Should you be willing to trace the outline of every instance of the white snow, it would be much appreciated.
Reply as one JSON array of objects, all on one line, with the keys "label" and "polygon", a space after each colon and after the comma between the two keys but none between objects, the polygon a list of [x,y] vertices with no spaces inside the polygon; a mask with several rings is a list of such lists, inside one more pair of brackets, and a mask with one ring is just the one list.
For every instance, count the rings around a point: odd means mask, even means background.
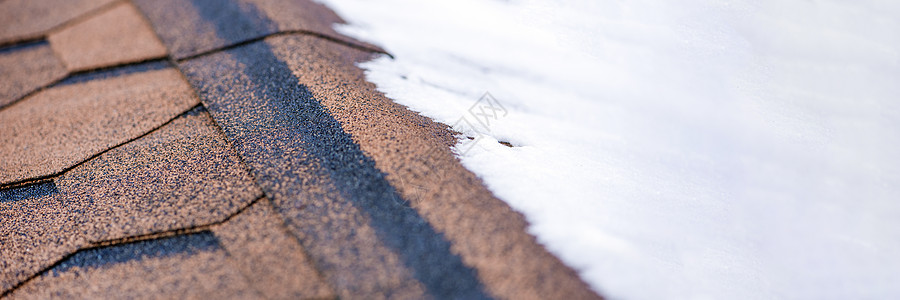
[{"label": "white snow", "polygon": [[[463,165],[480,176],[494,193],[529,218],[532,233],[602,295],[615,299],[900,299],[900,5],[898,1],[765,1],[453,0],[322,0],[350,23],[338,28],[343,33],[381,46],[394,55],[362,64],[369,79],[392,99],[438,121],[453,125],[463,117],[477,124],[467,111],[483,93],[490,92],[508,112],[480,131],[484,136],[469,152],[459,145]],[[478,135],[466,128],[457,127],[471,136]],[[496,142],[510,142],[512,149]]]}]

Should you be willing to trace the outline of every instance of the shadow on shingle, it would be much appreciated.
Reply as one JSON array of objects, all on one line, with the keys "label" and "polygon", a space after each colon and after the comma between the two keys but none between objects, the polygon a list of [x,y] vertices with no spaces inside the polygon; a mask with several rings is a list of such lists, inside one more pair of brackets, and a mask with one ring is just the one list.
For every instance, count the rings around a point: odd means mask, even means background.
[{"label": "shadow on shingle", "polygon": [[29,199],[36,199],[54,195],[59,193],[56,185],[54,181],[50,180],[50,181],[41,182],[28,185],[0,190],[0,203],[17,201]]},{"label": "shadow on shingle", "polygon": [[49,43],[45,40],[38,40],[36,41],[26,42],[24,43],[5,46],[0,47],[0,55],[12,52],[26,50],[32,48],[43,46],[49,46]]},{"label": "shadow on shingle", "polygon": [[[181,64],[185,74],[198,90],[207,107],[254,171],[261,186],[279,203],[290,202],[303,187],[297,183],[311,181],[341,198],[336,206],[349,205],[362,212],[380,241],[399,257],[400,262],[433,298],[489,299],[474,270],[463,263],[461,258],[450,250],[450,242],[405,201],[387,181],[382,173],[341,125],[299,80],[287,64],[278,57],[268,43],[261,41]],[[315,228],[308,236],[323,236],[325,240],[306,241],[304,245],[321,266],[330,260],[331,250],[325,248],[338,246]],[[379,268],[380,261],[357,261],[368,268],[331,269],[325,272],[361,272]],[[362,245],[343,246],[360,247],[351,251],[372,252]],[[377,272],[386,270],[375,270],[369,277],[378,277]],[[338,231],[352,228],[331,228]],[[316,217],[328,217],[328,212]],[[285,154],[293,151],[297,156]]]},{"label": "shadow on shingle", "polygon": [[74,267],[87,268],[100,268],[111,265],[152,258],[162,258],[180,255],[190,256],[202,252],[214,251],[220,248],[219,242],[211,232],[203,231],[197,233],[182,235],[110,246],[82,251],[77,253],[50,270],[53,275],[66,272]]},{"label": "shadow on shingle", "polygon": [[57,86],[61,86],[75,84],[90,81],[111,78],[131,74],[164,69],[172,66],[166,59],[159,59],[133,64],[129,64],[99,69],[95,71],[91,71],[82,73],[77,73],[70,76],[58,83]]}]

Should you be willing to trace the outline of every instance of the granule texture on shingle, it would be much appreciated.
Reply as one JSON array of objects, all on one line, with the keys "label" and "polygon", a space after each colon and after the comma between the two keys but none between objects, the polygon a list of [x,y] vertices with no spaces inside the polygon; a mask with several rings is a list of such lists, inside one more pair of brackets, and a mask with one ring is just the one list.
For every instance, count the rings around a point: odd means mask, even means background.
[{"label": "granule texture on shingle", "polygon": [[134,141],[106,152],[68,171],[51,181],[34,185],[0,190],[0,256],[0,294],[76,250],[95,243],[211,224],[225,220],[263,195],[253,179],[203,108],[196,108],[155,131]]},{"label": "granule texture on shingle", "polygon": [[36,44],[4,50],[0,53],[0,91],[0,108],[9,104],[34,91],[66,76],[67,72],[60,60],[54,54],[50,46],[46,43],[38,43]]},{"label": "granule texture on shingle", "polygon": [[551,254],[527,232],[528,225],[523,216],[495,197],[476,176],[462,166],[449,149],[456,141],[452,132],[445,126],[417,114],[385,97],[373,84],[366,81],[364,73],[356,64],[372,58],[372,54],[324,40],[306,36],[285,36],[266,39],[275,55],[288,66],[300,85],[308,87],[309,97],[317,99],[326,112],[335,119],[365,154],[373,160],[377,169],[385,173],[386,178],[421,217],[452,243],[451,250],[460,256],[463,262],[477,271],[478,277],[490,294],[498,298],[521,299],[589,299],[600,298],[580,278],[577,273]]},{"label": "granule texture on shingle", "polygon": [[148,24],[134,6],[124,1],[109,10],[51,34],[48,39],[51,45],[70,71],[76,71],[85,70],[164,57],[166,56],[166,49],[158,39]]},{"label": "granule texture on shingle", "polygon": [[146,15],[173,57],[178,59],[281,31],[298,30],[312,32],[337,38],[342,38],[332,28],[332,23],[343,23],[337,15],[320,4],[307,0],[229,0],[215,1],[147,0],[136,0],[135,3]]},{"label": "granule texture on shingle", "polygon": [[197,105],[199,101],[177,70],[163,69],[110,78],[59,86],[38,92],[19,102],[0,111],[0,122],[4,127],[0,132],[0,185],[55,174],[109,148],[137,137],[166,122]]},{"label": "granule texture on shingle", "polygon": [[230,260],[245,276],[254,288],[268,299],[323,299],[336,297],[331,288],[323,281],[296,238],[289,233],[280,214],[275,211],[268,199],[262,199],[224,223],[211,229],[229,255]]},{"label": "granule texture on shingle", "polygon": [[81,251],[10,293],[10,299],[172,299],[264,299],[249,286],[244,276],[228,263],[228,256],[212,234],[207,231],[198,233],[124,244]]},{"label": "granule texture on shingle", "polygon": [[293,0],[240,0],[252,4],[277,26],[277,30],[283,31],[292,30],[301,30],[313,32],[333,37],[342,37],[334,31],[333,25],[337,23],[344,23],[344,21],[332,11],[326,7],[313,1],[305,0],[301,1]]},{"label": "granule texture on shingle", "polygon": [[39,38],[52,29],[80,16],[98,9],[117,0],[5,0],[0,2],[0,44],[4,44],[24,40]]},{"label": "granule texture on shingle", "polygon": [[403,200],[393,196],[393,192],[370,166],[366,166],[364,157],[346,136],[341,134],[339,126],[322,113],[315,100],[308,97],[283,64],[278,61],[264,43],[259,42],[187,61],[181,67],[228,138],[251,169],[255,178],[286,222],[324,278],[341,298],[385,298],[416,299],[427,298],[430,293],[419,280],[420,276],[439,281],[431,275],[442,276],[450,293],[471,294],[473,290],[452,288],[469,277],[455,277],[458,265],[446,253],[446,245],[408,209],[404,209]]}]

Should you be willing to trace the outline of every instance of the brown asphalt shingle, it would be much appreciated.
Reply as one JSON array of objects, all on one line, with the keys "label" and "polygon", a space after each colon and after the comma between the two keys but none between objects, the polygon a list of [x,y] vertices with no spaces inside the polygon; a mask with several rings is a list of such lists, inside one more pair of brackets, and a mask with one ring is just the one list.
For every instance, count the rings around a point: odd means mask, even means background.
[{"label": "brown asphalt shingle", "polygon": [[69,257],[20,287],[10,294],[11,299],[90,298],[249,299],[257,298],[274,299],[325,299],[336,298],[331,288],[322,281],[314,267],[310,265],[296,239],[285,230],[282,219],[266,199],[262,199],[221,224],[215,225],[208,231],[89,249]]},{"label": "brown asphalt shingle", "polygon": [[78,253],[12,292],[9,299],[223,299],[262,299],[239,272],[228,263],[228,256],[212,234],[206,232],[92,249]]},{"label": "brown asphalt shingle", "polygon": [[178,59],[281,31],[298,30],[313,32],[337,38],[341,37],[332,28],[332,23],[343,22],[333,12],[321,5],[308,0],[234,0],[212,1],[149,0],[134,0],[135,4],[145,13],[162,40],[168,47],[174,58]]},{"label": "brown asphalt shingle", "polygon": [[116,5],[110,9],[50,35],[48,39],[54,50],[60,57],[69,71],[78,71],[163,57],[166,55],[166,49],[157,38],[152,30],[137,10],[130,3],[124,2]]},{"label": "brown asphalt shingle", "polygon": [[[484,284],[491,295],[502,298],[597,298],[576,273],[550,254],[527,233],[525,219],[492,195],[475,176],[461,166],[448,148],[456,141],[449,130],[394,103],[375,90],[355,64],[370,59],[371,54],[316,37],[296,35],[276,37],[190,60],[180,65],[223,130],[253,171],[261,186],[298,236],[324,275],[344,298],[373,293],[356,285],[361,273],[376,285],[375,291],[398,291],[383,274],[392,274],[391,269],[407,270],[424,286],[426,294],[437,297],[481,297],[479,286],[472,286],[466,274],[477,273],[476,284]],[[345,230],[372,232],[387,252],[358,251],[369,240],[349,239],[340,233]],[[382,256],[391,252],[401,265],[392,266],[366,256]],[[366,267],[342,265],[348,258]],[[353,249],[351,257],[336,249]]]},{"label": "brown asphalt shingle", "polygon": [[310,92],[353,139],[365,153],[373,159],[377,168],[386,174],[386,178],[437,231],[445,235],[452,244],[451,250],[462,258],[465,264],[477,270],[480,279],[491,294],[499,298],[518,299],[588,299],[598,297],[573,271],[544,249],[526,230],[527,224],[523,217],[490,193],[475,175],[464,168],[448,149],[455,141],[451,131],[445,127],[415,113],[395,103],[376,90],[374,85],[366,81],[362,70],[355,64],[371,58],[371,54],[320,39],[309,37],[285,37],[267,39],[277,57],[284,61],[302,85],[308,87]]},{"label": "brown asphalt shingle", "polygon": [[49,182],[25,187],[0,190],[0,271],[0,291],[5,291],[78,249],[101,242],[215,223],[227,218],[261,196],[261,192],[204,110],[200,107],[174,120],[165,126],[135,141],[113,149],[80,165]]},{"label": "brown asphalt shingle", "polygon": [[64,77],[67,73],[65,68],[47,43],[38,43],[18,48],[5,50],[0,53],[0,90],[0,108],[1,108],[42,87]]},{"label": "brown asphalt shingle", "polygon": [[[330,27],[340,19],[329,10],[308,0],[133,0],[157,32],[127,0],[86,13],[69,13],[51,35],[49,45],[72,71],[87,70],[0,110],[0,295],[28,298],[67,297],[108,298],[371,298],[418,299],[428,298],[589,299],[599,298],[573,272],[527,234],[525,219],[491,194],[476,176],[461,166],[449,149],[456,141],[449,129],[390,101],[367,82],[356,64],[374,57],[368,46],[337,35]],[[47,57],[46,43],[41,50],[18,46],[1,50],[1,55]],[[16,2],[23,14],[35,16],[34,5],[55,9],[47,0],[26,3],[16,0],[0,1],[0,8]],[[163,56],[168,52],[176,59],[94,70]],[[177,70],[169,68],[174,61],[203,99],[203,107]],[[7,61],[12,68],[44,71],[46,60],[34,66]],[[29,87],[0,89],[24,93],[46,84],[28,79]],[[0,24],[21,32],[20,19],[0,19]],[[46,35],[48,29],[41,29],[29,37]]]},{"label": "brown asphalt shingle", "polygon": [[213,227],[212,231],[229,254],[231,261],[245,276],[252,286],[268,299],[322,299],[335,297],[334,292],[321,278],[315,268],[307,258],[297,239],[288,232],[281,217],[274,209],[268,199],[263,199],[221,225]]},{"label": "brown asphalt shingle", "polygon": [[34,39],[40,37],[50,30],[87,13],[100,9],[117,0],[6,0],[0,2],[0,44],[5,44],[22,40]]},{"label": "brown asphalt shingle", "polygon": [[[323,276],[341,298],[384,298],[417,299],[426,297],[426,291],[394,247],[381,239],[378,227],[372,226],[370,213],[353,203],[355,196],[348,195],[349,191],[340,191],[346,183],[329,176],[330,165],[303,147],[315,133],[315,126],[304,126],[318,121],[299,115],[309,102],[291,93],[298,86],[282,77],[258,77],[263,74],[290,75],[282,68],[275,69],[270,52],[259,51],[261,43],[256,43],[192,60],[183,65],[188,77],[197,86],[218,123],[254,172],[255,177],[277,209],[286,219],[288,226],[297,237]],[[403,218],[405,214],[392,214],[394,218]],[[282,89],[286,95],[271,94]],[[410,238],[411,242],[426,243]],[[311,105],[308,112],[316,111]]]},{"label": "brown asphalt shingle", "polygon": [[177,70],[163,69],[54,87],[37,93],[0,111],[0,122],[5,127],[0,132],[0,185],[55,174],[111,147],[137,137],[166,122],[183,112],[198,104],[198,100]]}]

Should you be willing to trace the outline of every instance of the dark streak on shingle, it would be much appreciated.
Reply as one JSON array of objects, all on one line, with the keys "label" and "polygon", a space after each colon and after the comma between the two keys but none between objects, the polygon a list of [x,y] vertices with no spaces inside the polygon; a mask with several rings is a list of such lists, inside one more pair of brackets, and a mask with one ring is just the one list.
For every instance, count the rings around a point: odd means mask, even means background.
[{"label": "dark streak on shingle", "polygon": [[511,299],[594,299],[599,298],[574,272],[546,250],[526,231],[527,225],[523,216],[492,195],[475,175],[463,167],[449,150],[456,140],[448,128],[395,103],[376,90],[375,86],[365,80],[365,74],[356,64],[373,58],[371,54],[328,41],[307,36],[286,36],[267,39],[267,43],[281,61],[285,62],[298,80],[341,126],[359,148],[368,156],[415,211],[451,243],[451,251],[459,256],[465,264],[477,271],[478,278],[492,296]]},{"label": "dark streak on shingle", "polygon": [[81,73],[74,73],[62,80],[54,86],[59,86],[75,84],[96,80],[106,79],[123,76],[131,74],[166,69],[174,66],[167,60],[152,60],[146,62],[113,66]]},{"label": "dark streak on shingle", "polygon": [[0,190],[0,202],[9,202],[30,199],[42,198],[45,197],[52,196],[58,193],[55,183],[51,180],[49,180],[12,188]]},{"label": "dark streak on shingle", "polygon": [[331,28],[333,23],[343,23],[333,12],[321,5],[307,0],[183,0],[134,0],[135,4],[145,13],[161,39],[175,59],[180,59],[210,50],[239,43],[282,31],[302,31],[311,32],[339,39],[345,39]]},{"label": "dark streak on shingle", "polygon": [[[0,150],[26,163],[0,162],[0,178],[32,173],[46,164],[28,164],[28,156],[45,151],[43,159],[74,158],[36,173],[49,174],[67,164],[69,168],[37,181],[0,181],[0,255],[0,296],[88,298],[155,297],[182,298],[283,298],[316,297],[421,299],[426,298],[597,299],[576,273],[547,252],[526,230],[524,218],[490,193],[476,176],[463,168],[448,150],[455,141],[449,129],[390,101],[367,82],[356,64],[383,50],[336,35],[331,26],[341,20],[327,8],[306,0],[135,0],[173,56],[164,61],[145,61],[155,55],[128,55],[105,62],[101,53],[72,69],[92,68],[59,81],[61,65],[43,42],[0,48],[0,71],[5,71],[3,57],[15,57],[6,65],[55,80],[25,78],[24,84],[0,88],[0,125],[0,146]],[[102,99],[106,93],[123,93],[110,83],[165,71],[175,61],[186,71],[225,134],[221,133],[202,106],[150,129],[141,120],[160,106],[145,105],[129,115],[129,105],[102,105],[67,115],[71,109],[55,107],[71,98],[88,104]],[[118,0],[87,13],[85,7],[60,12],[65,5],[83,6],[78,0],[51,7],[44,0],[0,0],[0,8],[16,3],[15,9],[0,9],[0,23],[0,45],[43,37],[52,26],[57,34],[128,3]],[[140,121],[84,126],[67,126],[122,113]],[[182,87],[158,87],[130,94],[165,99],[174,91],[183,96]],[[76,151],[54,151],[47,144],[59,146],[69,134],[75,136]],[[133,137],[101,151],[104,140],[125,131]],[[3,94],[26,94],[24,101],[3,108]],[[232,146],[249,166],[270,200],[263,197]],[[74,35],[73,50],[92,35]],[[19,62],[26,53],[38,53],[39,60]],[[133,80],[125,90],[146,84],[149,80]],[[60,82],[35,94],[45,82]],[[35,13],[48,8],[52,18]],[[20,15],[36,23],[22,25]],[[83,59],[78,55],[68,55],[69,62]],[[92,152],[89,160],[72,163]]]},{"label": "dark streak on shingle", "polygon": [[192,255],[202,252],[214,251],[221,248],[218,241],[209,230],[196,233],[137,242],[85,250],[78,253],[48,271],[51,276],[57,276],[74,268],[100,268],[111,265],[151,258],[163,258],[181,255]]},{"label": "dark streak on shingle", "polygon": [[[254,172],[259,184],[293,223],[305,247],[326,276],[331,279],[347,276],[356,279],[351,281],[332,281],[341,296],[361,296],[367,293],[406,293],[391,286],[390,269],[408,269],[412,276],[423,284],[431,296],[442,298],[488,298],[473,271],[451,252],[449,242],[416,213],[385,179],[382,174],[340,125],[298,80],[284,62],[279,59],[267,43],[260,42],[183,63],[182,67],[213,116]],[[359,226],[372,226],[380,242],[398,256],[402,267],[364,258],[377,257],[384,254],[334,257],[333,252],[342,251],[366,253],[373,251],[371,246],[344,239],[330,239],[331,233],[356,229],[343,222],[341,227],[296,226],[309,219],[318,219],[327,225],[332,214],[344,215],[358,210],[359,216],[349,218],[365,218]],[[381,288],[361,291],[359,285],[380,284]],[[343,265],[335,259],[354,261],[354,265]],[[321,190],[330,196],[317,195],[309,190]],[[302,203],[316,208],[296,210]],[[333,210],[346,205],[343,212]],[[369,270],[380,265],[386,269]]]}]

